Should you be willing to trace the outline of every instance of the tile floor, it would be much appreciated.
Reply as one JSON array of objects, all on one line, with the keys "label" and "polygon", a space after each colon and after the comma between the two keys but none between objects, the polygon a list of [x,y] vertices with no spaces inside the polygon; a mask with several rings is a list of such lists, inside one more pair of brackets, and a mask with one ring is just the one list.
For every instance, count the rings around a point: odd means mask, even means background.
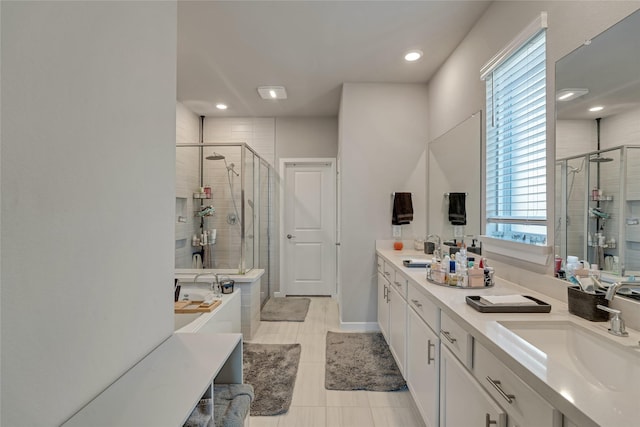
[{"label": "tile floor", "polygon": [[301,343],[301,357],[290,409],[287,413],[279,416],[250,417],[250,427],[364,427],[368,426],[381,427],[420,427],[424,426],[409,392],[332,391],[324,388],[326,331],[340,331],[338,308],[336,301],[330,298],[312,298],[309,310],[305,322],[262,322],[251,343]]}]

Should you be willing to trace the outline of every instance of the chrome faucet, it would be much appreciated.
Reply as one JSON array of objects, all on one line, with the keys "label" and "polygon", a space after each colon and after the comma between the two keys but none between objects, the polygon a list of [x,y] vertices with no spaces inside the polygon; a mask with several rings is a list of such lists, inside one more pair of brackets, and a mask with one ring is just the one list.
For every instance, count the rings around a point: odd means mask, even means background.
[{"label": "chrome faucet", "polygon": [[[434,243],[434,249],[433,254],[436,259],[440,259],[442,258],[441,249],[441,237],[435,234],[429,234],[427,237],[427,241],[430,242]],[[436,239],[437,243],[431,241],[432,238]]]},{"label": "chrome faucet", "polygon": [[633,281],[629,281],[625,282],[621,281],[613,284],[608,288],[605,298],[609,301],[613,300],[618,290],[622,288],[635,287],[640,287],[640,282]]},{"label": "chrome faucet", "polygon": [[219,275],[218,273],[208,272],[204,272],[202,273],[196,274],[193,279],[193,283],[197,283],[197,279],[202,276],[208,275],[212,275],[214,276],[211,280],[210,289],[213,294],[213,296],[219,298],[221,293],[221,290],[219,284]]},{"label": "chrome faucet", "polygon": [[[613,314],[610,320],[611,322],[611,327],[607,330],[614,335],[624,337],[629,336],[625,329],[625,324],[622,318],[621,311],[598,304],[597,308]],[[609,301],[613,300],[618,290],[625,287],[633,287],[640,286],[640,283],[635,281],[625,282],[621,281],[613,284],[608,288],[605,299]]]}]

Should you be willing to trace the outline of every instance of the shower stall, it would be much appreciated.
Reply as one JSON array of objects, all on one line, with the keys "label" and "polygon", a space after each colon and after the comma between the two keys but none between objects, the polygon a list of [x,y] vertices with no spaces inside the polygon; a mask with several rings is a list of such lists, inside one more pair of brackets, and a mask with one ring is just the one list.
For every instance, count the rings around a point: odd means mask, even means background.
[{"label": "shower stall", "polygon": [[565,259],[569,255],[573,255],[592,264],[598,264],[600,269],[617,276],[632,274],[640,269],[640,146],[621,146],[556,160],[556,215],[555,226],[556,254]]},{"label": "shower stall", "polygon": [[261,279],[261,303],[266,302],[270,294],[271,271],[271,251],[270,230],[273,224],[272,211],[272,199],[273,187],[272,166],[245,143],[176,144],[176,212],[175,269],[204,269],[229,274],[243,274],[258,268],[266,270]]}]

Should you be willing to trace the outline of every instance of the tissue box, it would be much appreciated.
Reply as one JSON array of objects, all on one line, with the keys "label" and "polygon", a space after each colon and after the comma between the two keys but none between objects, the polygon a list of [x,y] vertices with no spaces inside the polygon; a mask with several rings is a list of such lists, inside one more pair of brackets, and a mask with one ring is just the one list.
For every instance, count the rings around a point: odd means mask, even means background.
[{"label": "tissue box", "polygon": [[482,269],[474,269],[476,268],[468,270],[468,287],[484,287],[485,283],[484,270]]},{"label": "tissue box", "polygon": [[591,321],[607,321],[609,318],[609,313],[596,307],[598,304],[608,306],[608,300],[605,299],[605,293],[597,289],[595,294],[584,293],[579,287],[568,287],[568,308],[570,313]]}]

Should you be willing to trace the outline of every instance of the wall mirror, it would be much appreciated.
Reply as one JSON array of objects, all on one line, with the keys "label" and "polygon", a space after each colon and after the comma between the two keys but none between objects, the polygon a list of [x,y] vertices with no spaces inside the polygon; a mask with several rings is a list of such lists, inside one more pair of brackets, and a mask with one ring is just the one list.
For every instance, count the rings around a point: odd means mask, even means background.
[{"label": "wall mirror", "polygon": [[599,267],[603,272],[603,276],[613,281],[640,271],[640,20],[640,9],[560,60],[556,64],[556,130],[555,253],[566,261],[567,256],[575,256]]},{"label": "wall mirror", "polygon": [[[428,233],[438,235],[443,241],[464,240],[468,247],[473,244],[472,239],[476,239],[480,233],[481,217],[481,132],[481,112],[477,112],[441,136],[432,141],[428,145]],[[449,193],[465,193],[466,226],[453,226],[449,220]]]}]

